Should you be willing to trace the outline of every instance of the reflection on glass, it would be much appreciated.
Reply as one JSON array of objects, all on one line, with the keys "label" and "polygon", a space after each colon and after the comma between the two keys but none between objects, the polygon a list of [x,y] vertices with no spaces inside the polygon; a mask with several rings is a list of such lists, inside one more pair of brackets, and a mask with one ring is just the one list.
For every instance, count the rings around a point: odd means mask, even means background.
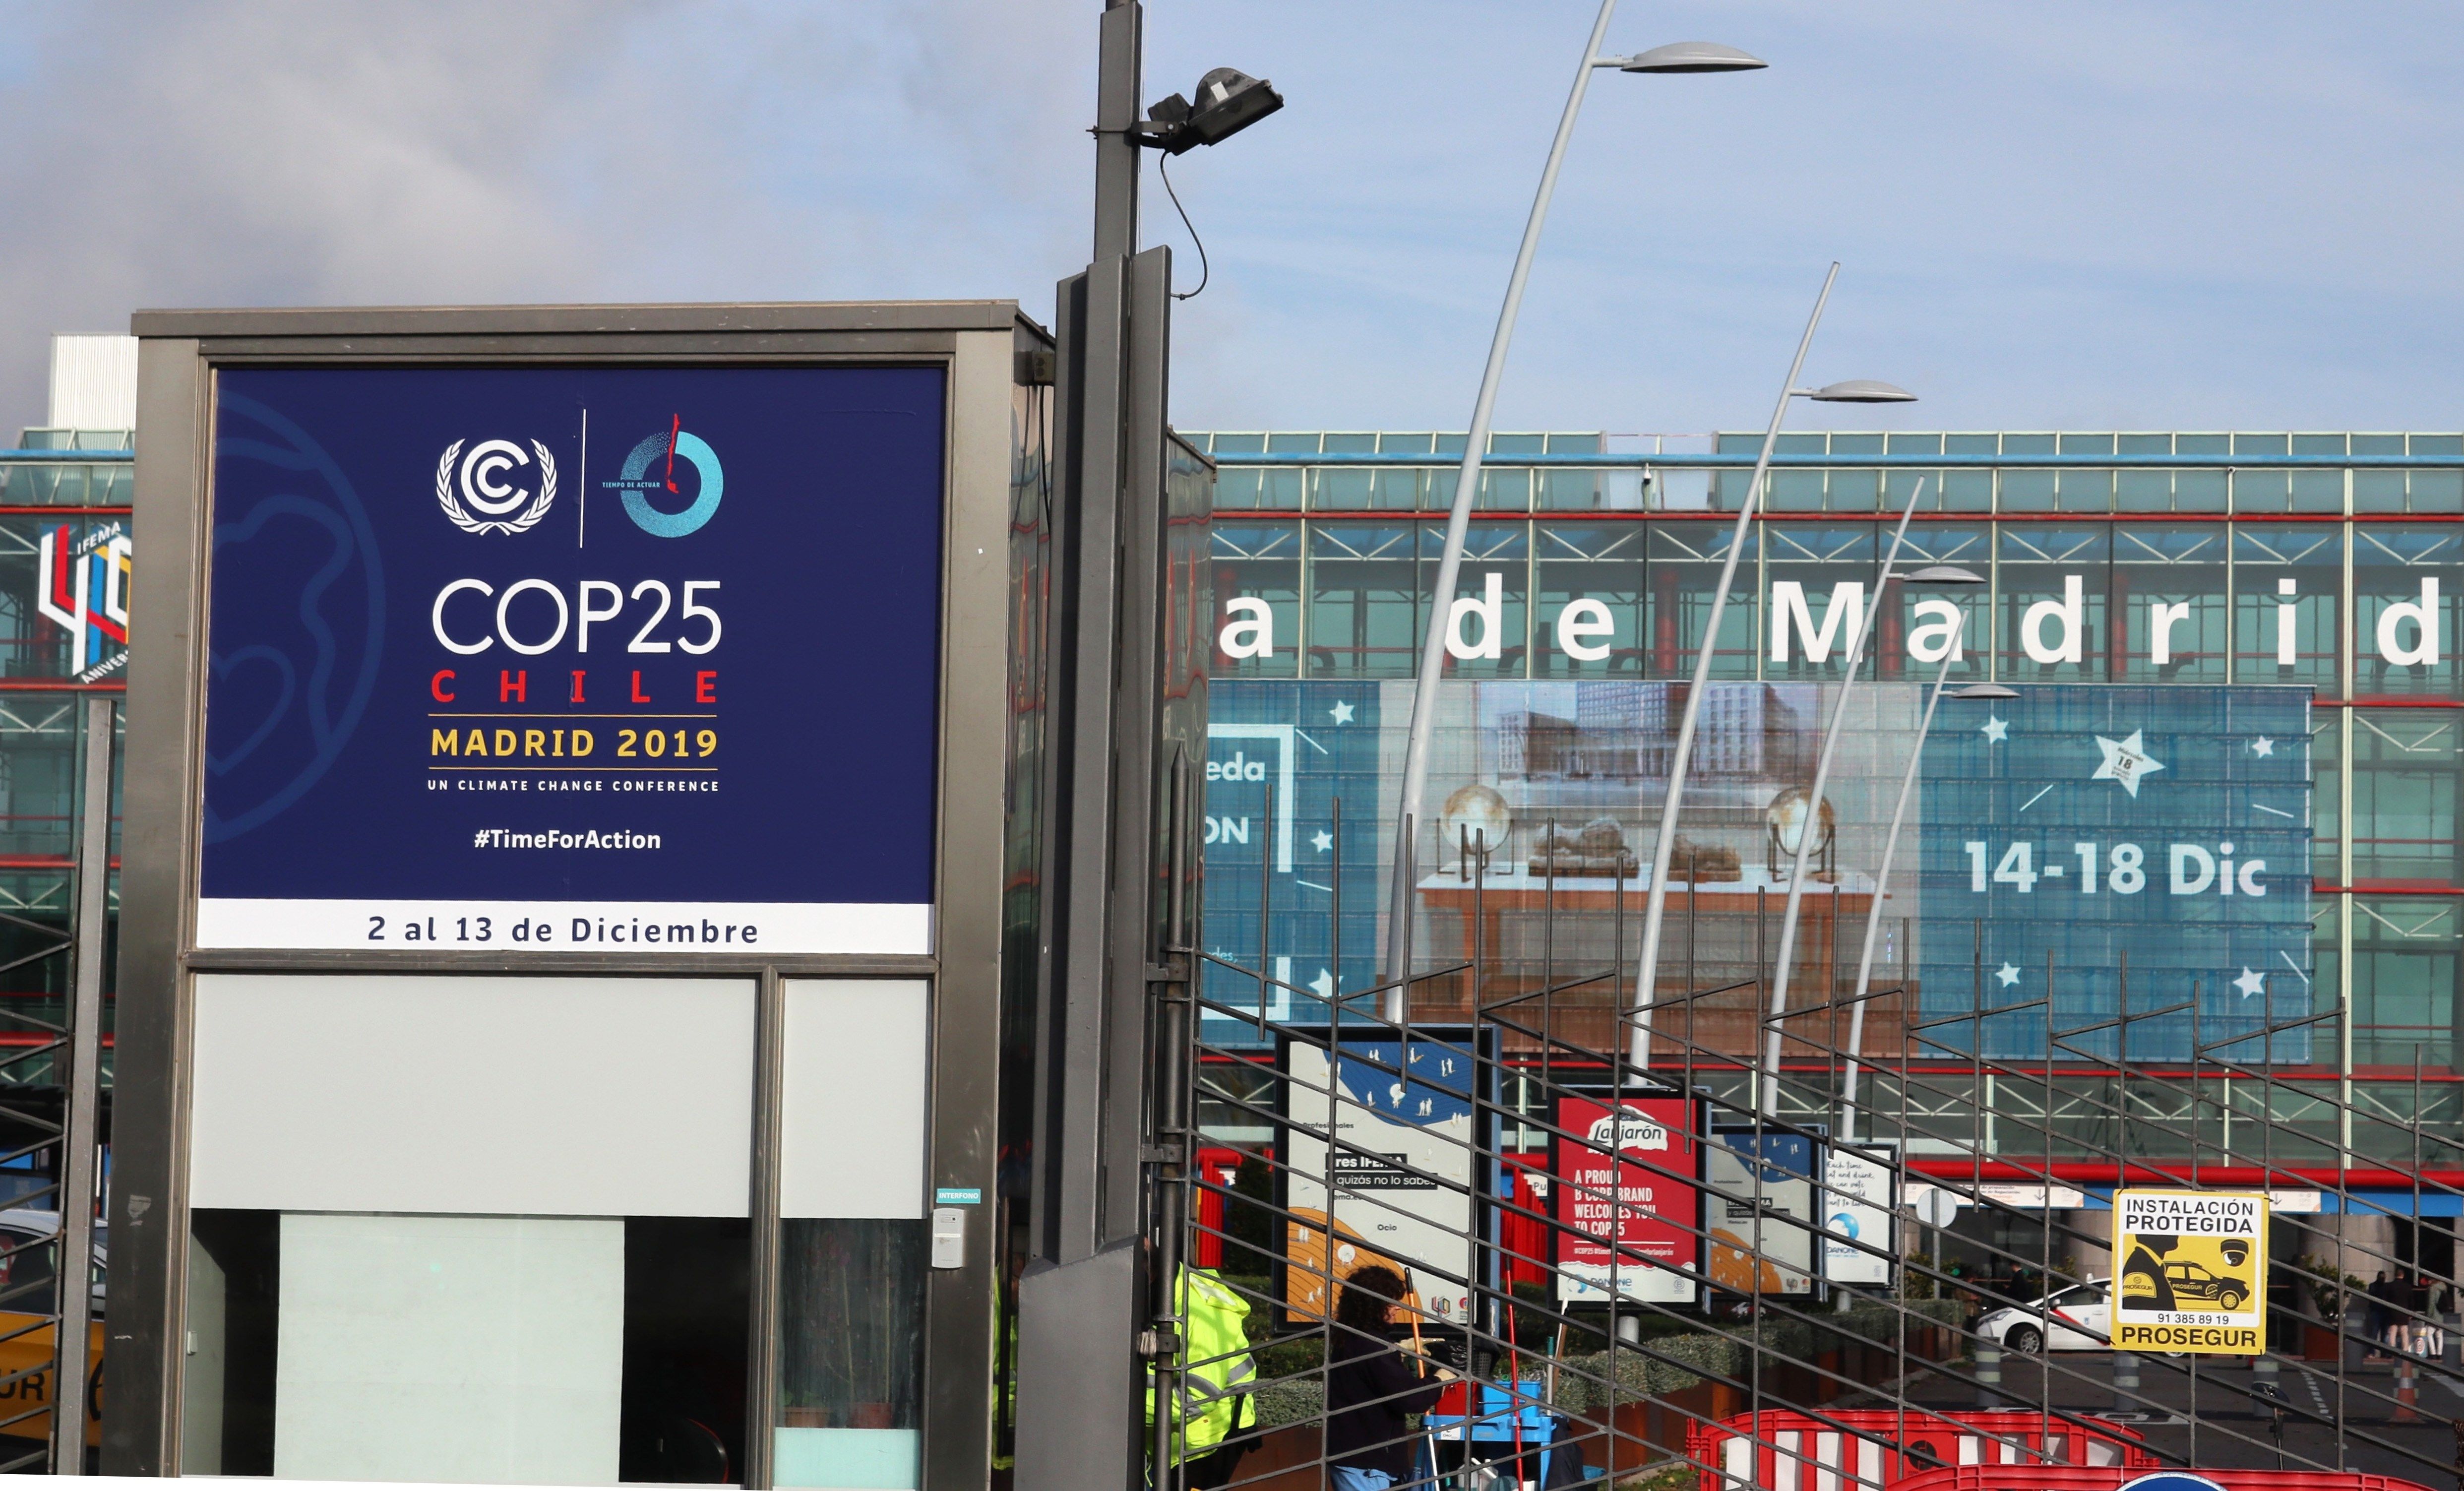
[{"label": "reflection on glass", "polygon": [[831,1218],[784,1220],[781,1223],[779,1390],[774,1481],[781,1486],[915,1487],[920,1472],[920,1405],[926,1240],[922,1219]]}]

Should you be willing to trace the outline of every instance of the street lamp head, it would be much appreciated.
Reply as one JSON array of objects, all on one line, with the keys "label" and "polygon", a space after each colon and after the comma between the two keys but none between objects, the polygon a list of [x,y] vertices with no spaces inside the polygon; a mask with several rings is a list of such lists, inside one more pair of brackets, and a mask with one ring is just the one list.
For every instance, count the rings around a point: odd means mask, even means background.
[{"label": "street lamp head", "polygon": [[1949,697],[1969,700],[2006,700],[2019,697],[2017,691],[1996,684],[1988,682],[1969,685],[1950,692]]},{"label": "street lamp head", "polygon": [[1987,583],[1986,578],[1963,567],[1948,565],[1934,565],[1919,568],[1902,577],[1906,583],[1963,585]]},{"label": "street lamp head", "polygon": [[1690,41],[1663,45],[1632,56],[1617,64],[1621,72],[1640,74],[1689,74],[1739,72],[1765,69],[1769,63],[1736,48],[1709,42]]},{"label": "street lamp head", "polygon": [[1197,88],[1195,104],[1177,93],[1149,108],[1147,120],[1132,127],[1130,134],[1134,142],[1177,156],[1196,146],[1215,144],[1283,107],[1285,101],[1267,80],[1255,78],[1231,68],[1217,68],[1203,76]]},{"label": "street lamp head", "polygon": [[1807,392],[1805,396],[1819,402],[1872,404],[1916,402],[1917,396],[1893,384],[1874,380],[1851,380],[1831,384]]}]

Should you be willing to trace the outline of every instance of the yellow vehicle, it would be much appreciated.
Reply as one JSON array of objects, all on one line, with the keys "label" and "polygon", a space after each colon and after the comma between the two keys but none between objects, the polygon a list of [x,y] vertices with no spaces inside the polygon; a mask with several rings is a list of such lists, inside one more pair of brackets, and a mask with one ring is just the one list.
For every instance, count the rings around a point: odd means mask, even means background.
[{"label": "yellow vehicle", "polygon": [[[58,1214],[26,1209],[0,1210],[0,1434],[23,1439],[49,1439],[53,1434],[52,1396],[55,1328],[46,1318],[55,1305]],[[99,1446],[102,1392],[105,1228],[97,1227],[91,1276],[92,1319],[88,1339],[89,1387],[85,1408],[85,1444]]]}]

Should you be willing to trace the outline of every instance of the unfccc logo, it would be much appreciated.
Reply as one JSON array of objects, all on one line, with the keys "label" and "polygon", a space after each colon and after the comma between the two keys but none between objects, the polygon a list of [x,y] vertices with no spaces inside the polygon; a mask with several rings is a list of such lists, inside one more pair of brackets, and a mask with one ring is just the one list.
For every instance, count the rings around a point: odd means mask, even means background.
[{"label": "unfccc logo", "polygon": [[[457,440],[445,450],[436,470],[435,490],[440,506],[450,520],[467,533],[522,533],[544,519],[557,493],[556,466],[546,447],[534,439],[528,453],[516,442],[498,439],[480,442],[464,454],[465,441]],[[536,454],[538,483],[536,492],[504,479],[505,473],[531,465]]]}]

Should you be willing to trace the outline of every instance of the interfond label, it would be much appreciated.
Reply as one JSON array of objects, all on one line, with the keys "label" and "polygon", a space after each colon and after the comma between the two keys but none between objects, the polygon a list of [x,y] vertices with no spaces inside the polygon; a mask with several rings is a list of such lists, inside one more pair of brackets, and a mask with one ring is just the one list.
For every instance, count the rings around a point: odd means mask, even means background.
[{"label": "interfond label", "polygon": [[939,663],[943,389],[939,370],[909,368],[231,369],[220,374],[214,459],[201,945],[236,947],[763,953],[930,951]]}]

